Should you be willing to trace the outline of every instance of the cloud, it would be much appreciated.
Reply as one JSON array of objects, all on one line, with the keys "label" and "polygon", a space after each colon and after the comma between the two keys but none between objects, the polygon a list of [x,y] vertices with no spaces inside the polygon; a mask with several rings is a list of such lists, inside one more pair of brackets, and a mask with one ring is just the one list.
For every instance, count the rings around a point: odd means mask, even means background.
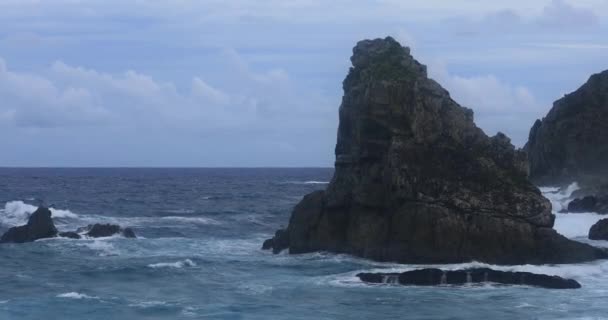
[{"label": "cloud", "polygon": [[262,130],[272,128],[304,127],[313,128],[320,124],[327,125],[325,121],[317,122],[318,117],[326,117],[333,109],[321,94],[308,93],[308,101],[303,100],[304,92],[292,83],[287,73],[279,68],[255,73],[233,49],[220,53],[227,66],[224,72],[229,76],[224,80],[232,85],[222,88],[215,87],[197,75],[193,75],[189,87],[179,89],[174,83],[159,81],[148,75],[131,70],[116,74],[105,73],[92,69],[69,65],[60,61],[54,62],[46,72],[31,74],[10,70],[4,61],[0,59],[0,98],[3,102],[0,106],[0,118],[18,127],[63,127],[91,125],[100,126],[160,126],[177,127],[187,130]]},{"label": "cloud", "polygon": [[95,100],[91,92],[85,88],[72,86],[59,87],[48,79],[40,75],[15,72],[10,70],[4,60],[0,58],[0,99],[2,103],[0,107],[0,113],[4,122],[27,127],[51,127],[61,125],[80,125],[101,122],[105,120],[108,114]]},{"label": "cloud", "polygon": [[475,123],[490,135],[494,134],[498,131],[505,133],[512,139],[514,144],[521,146],[526,142],[528,131],[532,121],[542,115],[545,109],[537,100],[530,90],[520,85],[512,85],[501,80],[494,75],[463,76],[450,73],[445,65],[436,62],[429,65],[429,74],[450,92],[452,98],[460,104],[475,110]]},{"label": "cloud", "polygon": [[477,18],[470,16],[451,16],[443,19],[443,25],[447,28],[453,29],[453,32],[461,34],[494,34],[498,32],[509,34],[520,34],[541,33],[558,30],[565,32],[577,32],[582,29],[589,30],[600,28],[599,20],[599,16],[591,9],[584,7],[579,7],[571,4],[563,0],[552,0],[539,10],[522,10],[516,7],[509,9],[503,9],[490,11]]},{"label": "cloud", "polygon": [[[153,158],[171,164],[182,158],[188,165],[317,164],[331,165],[341,88],[340,84],[350,65],[348,57],[354,43],[360,39],[398,35],[406,45],[413,46],[415,55],[452,94],[457,101],[476,110],[477,123],[490,134],[505,130],[520,146],[532,121],[548,110],[551,101],[580,84],[580,80],[605,67],[607,1],[601,0],[526,1],[444,0],[412,1],[385,0],[363,1],[252,1],[246,0],[224,1],[138,1],[10,0],[0,2],[0,53],[9,63],[0,62],[0,145],[3,149],[20,150],[9,162],[19,164],[30,155],[32,146],[49,145],[47,152],[70,153],[74,145],[81,153],[71,156],[86,164],[150,164]],[[40,165],[55,158],[54,164],[70,164],[68,154],[40,158]],[[160,142],[176,155],[170,158],[171,152],[155,153]],[[283,158],[273,155],[285,151]],[[108,158],[108,163],[94,162]]]},{"label": "cloud", "polygon": [[599,18],[591,9],[575,7],[563,0],[552,0],[550,4],[544,7],[541,15],[535,20],[541,25],[550,27],[563,29],[576,28],[585,28],[599,26]]}]

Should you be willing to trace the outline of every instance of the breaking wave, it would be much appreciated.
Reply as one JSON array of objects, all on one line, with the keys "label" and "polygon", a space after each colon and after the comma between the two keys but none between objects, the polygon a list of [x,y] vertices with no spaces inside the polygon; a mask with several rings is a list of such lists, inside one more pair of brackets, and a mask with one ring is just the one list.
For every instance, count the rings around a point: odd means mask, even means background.
[{"label": "breaking wave", "polygon": [[[11,226],[22,225],[26,223],[29,217],[37,208],[36,206],[25,203],[22,201],[11,201],[6,203],[3,209],[0,209],[0,224]],[[68,218],[73,219],[78,218],[78,215],[68,210],[62,209],[50,208],[53,218]]]},{"label": "breaking wave", "polygon": [[153,268],[176,268],[193,267],[198,266],[193,261],[189,259],[185,259],[185,260],[169,263],[161,263],[149,264],[148,267]]},{"label": "breaking wave", "polygon": [[328,181],[318,181],[312,180],[310,181],[289,181],[285,183],[290,184],[294,184],[311,185],[322,185],[331,183]]},{"label": "breaking wave", "polygon": [[97,299],[97,297],[95,297],[80,293],[76,292],[67,292],[69,293],[65,293],[57,295],[56,297],[60,298],[79,299]]}]

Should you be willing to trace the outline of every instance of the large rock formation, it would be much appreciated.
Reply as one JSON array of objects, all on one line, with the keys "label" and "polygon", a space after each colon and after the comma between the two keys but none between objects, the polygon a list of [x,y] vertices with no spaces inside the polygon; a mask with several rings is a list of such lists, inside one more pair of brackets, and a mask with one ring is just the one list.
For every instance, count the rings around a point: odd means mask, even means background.
[{"label": "large rock formation", "polygon": [[388,283],[405,285],[424,286],[451,285],[461,285],[483,283],[492,283],[510,285],[526,285],[551,289],[577,289],[582,287],[577,281],[570,279],[565,279],[560,277],[526,272],[514,272],[493,270],[488,268],[474,268],[472,269],[443,271],[439,269],[423,269],[408,271],[401,273],[361,273],[357,275],[363,282],[370,283]]},{"label": "large rock formation", "polygon": [[265,244],[276,252],[289,248],[290,253],[325,251],[347,253],[376,260],[409,263],[443,263],[475,260],[501,264],[578,262],[607,257],[605,252],[587,245],[571,241],[552,230],[554,220],[550,204],[527,178],[527,164],[525,154],[515,149],[506,136],[500,133],[490,138],[473,123],[473,111],[458,105],[438,83],[427,77],[426,68],[412,57],[409,50],[391,38],[360,41],[353,50],[352,67],[343,83],[344,93],[340,113],[334,177],[326,190],[307,195],[294,209],[287,229]]},{"label": "large rock formation", "polygon": [[5,233],[4,233],[0,239],[0,243],[11,243],[9,242],[18,243],[31,242],[39,239],[55,237],[58,232],[51,218],[52,213],[47,207],[39,207],[29,218],[26,225],[11,228]]},{"label": "large rock formation", "polygon": [[539,184],[554,185],[567,184],[577,180],[584,188],[590,185],[602,185],[608,183],[608,146],[606,142],[608,138],[608,70],[597,74],[592,75],[586,83],[573,93],[568,94],[554,103],[553,107],[544,119],[536,121],[531,130],[525,149],[529,155],[531,179]]}]

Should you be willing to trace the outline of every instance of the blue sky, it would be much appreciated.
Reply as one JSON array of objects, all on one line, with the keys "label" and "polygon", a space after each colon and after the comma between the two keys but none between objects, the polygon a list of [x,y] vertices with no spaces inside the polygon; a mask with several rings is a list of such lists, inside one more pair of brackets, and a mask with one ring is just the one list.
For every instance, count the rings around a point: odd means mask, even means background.
[{"label": "blue sky", "polygon": [[515,0],[507,2],[473,0],[427,1],[384,0],[366,1],[273,0],[263,1],[148,1],[4,0],[0,2],[0,166],[332,166],[342,81],[347,72],[352,48],[359,39],[392,36],[411,49],[414,56],[429,67],[429,74],[447,88],[457,102],[474,110],[477,124],[490,135],[503,131],[519,146],[524,145],[531,124],[549,110],[553,101],[581,85],[593,73],[608,69],[608,0]]}]

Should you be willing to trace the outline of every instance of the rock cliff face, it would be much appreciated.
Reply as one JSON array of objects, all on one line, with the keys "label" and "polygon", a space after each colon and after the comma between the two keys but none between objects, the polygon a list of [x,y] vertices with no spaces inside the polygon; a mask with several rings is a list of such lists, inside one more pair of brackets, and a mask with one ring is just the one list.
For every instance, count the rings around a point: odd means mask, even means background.
[{"label": "rock cliff face", "polygon": [[531,179],[540,184],[551,184],[556,185],[570,183],[576,180],[584,187],[608,183],[608,145],[606,141],[608,137],[608,70],[598,74],[592,75],[587,82],[577,90],[556,101],[552,108],[544,119],[536,121],[531,130],[525,149],[529,155]]},{"label": "rock cliff face", "polygon": [[551,213],[551,205],[527,179],[527,163],[525,154],[512,146],[509,139],[500,133],[490,138],[473,123],[473,111],[458,105],[438,83],[427,77],[426,68],[412,57],[408,49],[390,38],[360,41],[353,50],[352,67],[343,83],[344,93],[340,113],[334,177],[326,190],[309,194],[294,208],[288,228],[263,245],[277,252],[289,248],[290,253],[325,251],[347,253],[376,260],[409,263],[443,263],[475,260],[503,264],[534,263],[564,263],[590,260],[607,256],[604,251],[562,237],[552,229],[554,217]]}]

